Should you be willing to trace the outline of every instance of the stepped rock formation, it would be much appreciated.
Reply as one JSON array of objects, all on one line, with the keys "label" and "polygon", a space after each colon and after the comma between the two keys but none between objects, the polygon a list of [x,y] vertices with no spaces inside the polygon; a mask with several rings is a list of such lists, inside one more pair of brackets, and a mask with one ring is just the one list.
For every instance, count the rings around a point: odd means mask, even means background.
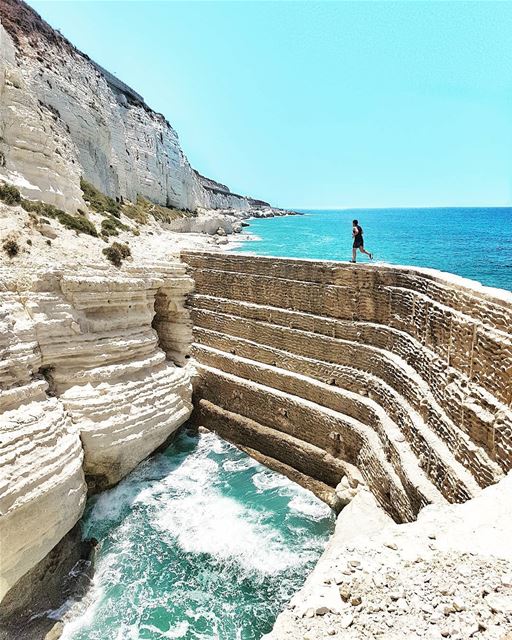
[{"label": "stepped rock formation", "polygon": [[[195,423],[214,430],[264,462],[313,490],[337,510],[344,506],[333,541],[307,583],[280,618],[271,637],[280,640],[308,635],[314,639],[340,632],[346,638],[369,637],[388,624],[401,639],[416,625],[438,625],[440,615],[454,607],[432,592],[425,575],[441,582],[445,568],[470,565],[464,584],[454,583],[453,591],[483,609],[473,620],[461,615],[456,622],[466,630],[485,623],[489,630],[482,638],[501,638],[500,631],[512,626],[512,596],[502,593],[506,571],[512,572],[512,550],[505,544],[512,522],[510,486],[512,423],[512,295],[431,270],[284,259],[189,251],[182,254],[182,262],[114,268],[96,266],[0,270],[1,319],[0,484],[1,593],[10,607],[20,593],[30,600],[32,583],[46,585],[46,569],[83,512],[86,494],[112,486],[173,434],[192,412],[192,375],[195,382]],[[391,587],[401,585],[408,592],[375,611],[375,599],[387,600]],[[350,522],[360,533],[357,542],[347,544]],[[486,574],[492,584],[481,603],[481,581]],[[340,595],[350,590],[353,601]]]},{"label": "stepped rock formation", "polygon": [[345,488],[356,488],[361,476],[384,509],[398,522],[413,520],[421,508],[431,503],[462,502],[477,495],[481,489],[499,480],[512,466],[512,335],[512,295],[490,291],[457,277],[445,277],[438,272],[391,267],[351,266],[346,264],[192,252],[181,255],[191,267],[197,288],[192,298],[192,316],[195,328],[193,354],[198,363],[199,377],[197,395],[199,423],[324,485],[324,495],[329,495],[346,475]]},{"label": "stepped rock formation", "polygon": [[280,616],[268,640],[322,640],[331,636],[348,640],[431,638],[508,640],[512,631],[512,471],[512,428],[512,294],[433,270],[192,252],[184,252],[181,258],[190,265],[196,286],[190,305],[194,329],[193,354],[198,373],[194,396],[194,421],[230,440],[260,460],[306,486],[337,509],[349,504],[340,514],[334,536],[306,584]]},{"label": "stepped rock formation", "polygon": [[191,411],[190,367],[176,367],[185,362],[192,331],[183,304],[193,284],[182,265],[178,263],[116,273],[98,266],[81,273],[56,269],[19,273],[0,271],[0,344],[2,350],[0,412],[0,469],[3,477],[0,486],[0,575],[0,599],[23,576],[46,556],[79,519],[84,508],[87,488],[96,491],[113,485],[164,442],[187,419]]},{"label": "stepped rock formation", "polygon": [[[242,256],[203,252],[183,252],[182,262],[144,263],[170,256],[172,240],[156,222],[134,235],[117,236],[131,242],[133,262],[119,270],[88,262],[101,260],[103,241],[46,226],[46,236],[37,230],[24,208],[1,205],[0,215],[21,240],[16,269],[0,267],[0,598],[11,607],[28,602],[36,585],[47,586],[47,567],[55,565],[61,548],[74,544],[87,495],[114,485],[175,432],[192,413],[192,378],[195,397],[194,422],[218,432],[257,458],[314,491],[341,513],[333,540],[310,579],[278,621],[271,638],[367,638],[388,633],[403,639],[429,627],[432,637],[466,638],[485,630],[482,638],[500,638],[512,625],[512,557],[509,539],[512,521],[512,439],[512,295],[431,270]],[[148,107],[139,94],[77,50],[21,0],[0,0],[0,180],[15,184],[24,196],[73,212],[84,206],[80,177],[117,200],[136,201],[138,194],[157,204],[183,209],[218,209],[273,215],[266,203],[231,193],[227,187],[192,170],[168,121]],[[235,225],[218,212],[201,218],[177,217],[173,230],[215,233],[219,245]],[[437,626],[441,618],[457,613],[458,630]],[[441,586],[446,575],[460,570],[460,580],[447,588]],[[469,608],[478,609],[472,619],[463,616]]]},{"label": "stepped rock formation", "polygon": [[138,194],[158,204],[184,209],[206,208],[247,210],[269,205],[230,192],[226,186],[204,177],[192,169],[180,146],[177,134],[164,117],[150,109],[139,94],[88,58],[38,16],[30,7],[20,0],[0,0],[0,177],[16,185],[25,197],[48,202],[72,213],[84,205],[80,188],[80,175],[110,197],[135,201]]}]

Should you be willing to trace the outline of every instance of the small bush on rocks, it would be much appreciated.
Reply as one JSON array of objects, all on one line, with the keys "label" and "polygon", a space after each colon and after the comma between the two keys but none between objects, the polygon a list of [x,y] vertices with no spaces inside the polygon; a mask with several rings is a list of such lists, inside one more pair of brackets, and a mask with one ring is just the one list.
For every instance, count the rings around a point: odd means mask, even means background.
[{"label": "small bush on rocks", "polygon": [[101,232],[103,236],[119,236],[119,229],[124,231],[129,230],[129,227],[121,222],[115,217],[110,216],[102,220],[101,227]]},{"label": "small bush on rocks", "polygon": [[76,217],[61,211],[57,215],[57,219],[62,225],[69,229],[75,230],[79,233],[84,233],[97,238],[98,234],[96,228],[92,222],[86,218],[81,216]]},{"label": "small bush on rocks", "polygon": [[81,178],[80,185],[84,195],[84,199],[88,201],[90,208],[99,213],[107,212],[116,217],[119,217],[121,212],[121,204],[101,192],[88,182]]},{"label": "small bush on rocks", "polygon": [[123,206],[122,211],[128,217],[141,224],[147,224],[148,220],[150,215],[156,220],[161,222],[168,223],[176,219],[186,217],[194,217],[196,214],[190,211],[157,205],[139,195],[135,204],[127,204]]},{"label": "small bush on rocks", "polygon": [[15,257],[19,253],[20,249],[18,242],[13,238],[6,238],[3,243],[2,247],[6,254],[11,258]]},{"label": "small bush on rocks", "polygon": [[21,206],[31,215],[36,214],[47,217],[40,220],[43,223],[49,224],[49,218],[58,220],[64,227],[82,233],[97,237],[98,233],[93,223],[85,217],[83,213],[79,215],[71,215],[58,208],[53,205],[44,202],[21,199]]},{"label": "small bush on rocks", "polygon": [[22,199],[21,201],[21,205],[23,209],[30,213],[41,213],[43,203],[41,202],[28,200],[26,199]]},{"label": "small bush on rocks", "polygon": [[114,266],[119,267],[122,265],[123,260],[130,256],[131,256],[131,251],[128,245],[123,243],[113,242],[110,246],[103,249],[103,253],[106,257]]},{"label": "small bush on rocks", "polygon": [[22,199],[19,190],[15,186],[4,183],[0,183],[0,198],[5,204],[10,205],[15,205],[20,204]]}]

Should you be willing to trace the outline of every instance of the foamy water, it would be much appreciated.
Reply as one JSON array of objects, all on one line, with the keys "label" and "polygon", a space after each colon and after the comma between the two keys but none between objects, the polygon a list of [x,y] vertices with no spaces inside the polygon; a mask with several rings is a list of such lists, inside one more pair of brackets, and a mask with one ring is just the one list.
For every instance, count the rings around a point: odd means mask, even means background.
[{"label": "foamy water", "polygon": [[212,434],[205,434],[196,439],[183,435],[166,452],[143,464],[113,490],[104,493],[90,502],[85,519],[85,537],[93,536],[101,540],[95,576],[90,594],[75,610],[79,614],[66,626],[63,638],[69,640],[188,639],[255,640],[269,631],[278,612],[300,586],[323,550],[334,523],[332,512],[310,493],[261,465]]}]

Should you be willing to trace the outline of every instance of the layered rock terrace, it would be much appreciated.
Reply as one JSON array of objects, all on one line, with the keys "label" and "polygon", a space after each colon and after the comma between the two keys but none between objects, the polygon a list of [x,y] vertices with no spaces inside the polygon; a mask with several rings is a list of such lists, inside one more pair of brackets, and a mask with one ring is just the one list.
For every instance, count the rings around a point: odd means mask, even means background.
[{"label": "layered rock terrace", "polygon": [[194,252],[185,252],[181,258],[190,265],[196,288],[190,302],[194,331],[193,356],[197,362],[196,421],[256,453],[261,459],[305,483],[332,504],[362,483],[369,487],[382,507],[398,522],[412,521],[425,505],[466,501],[478,495],[481,489],[500,480],[512,467],[512,296],[488,289],[462,279],[432,271],[394,267],[353,266],[348,264]]},{"label": "layered rock terrace", "polygon": [[43,559],[81,517],[87,493],[111,487],[169,438],[191,413],[190,367],[184,366],[192,331],[183,303],[193,284],[182,265],[178,263],[124,271],[117,274],[97,266],[81,273],[56,269],[13,274],[11,270],[0,271],[0,383],[2,392],[0,398],[0,509],[1,571],[0,598]]},{"label": "layered rock terrace", "polygon": [[[512,410],[512,295],[456,277],[428,270],[187,251],[180,262],[114,269],[100,266],[0,271],[1,394],[0,399],[1,594],[9,603],[35,572],[45,580],[45,560],[81,517],[87,494],[111,487],[160,446],[187,420],[192,410],[192,378],[195,392],[193,423],[216,431],[260,460],[314,491],[337,510],[358,497],[353,510],[344,511],[328,553],[276,628],[276,639],[303,633],[305,611],[334,612],[326,605],[325,584],[337,590],[329,576],[342,562],[348,516],[358,520],[358,507],[373,493],[372,519],[393,533],[404,531],[410,545],[431,549],[421,523],[444,519],[461,540],[468,530],[467,553],[481,554],[481,539],[473,541],[468,531],[477,531],[464,514],[482,527],[477,504],[485,505],[486,539],[495,540],[492,552],[502,556],[505,525],[494,526],[492,506],[501,495],[501,515],[509,522],[512,511],[502,479],[511,467]],[[375,558],[361,587],[370,598],[372,577],[384,561],[397,573],[396,558],[375,549],[383,540],[373,535],[359,543],[360,554]],[[374,629],[358,616],[360,603],[351,614],[359,629]],[[400,529],[399,523],[413,522],[420,513],[419,529]],[[467,502],[476,506],[454,513],[450,504]],[[418,572],[440,571],[434,558]],[[456,566],[460,550],[447,554]],[[476,566],[485,567],[489,560],[479,556]],[[365,534],[366,515],[358,532]],[[495,482],[504,490],[491,493]],[[326,620],[316,625],[323,634]],[[486,499],[476,503],[486,488]]]}]

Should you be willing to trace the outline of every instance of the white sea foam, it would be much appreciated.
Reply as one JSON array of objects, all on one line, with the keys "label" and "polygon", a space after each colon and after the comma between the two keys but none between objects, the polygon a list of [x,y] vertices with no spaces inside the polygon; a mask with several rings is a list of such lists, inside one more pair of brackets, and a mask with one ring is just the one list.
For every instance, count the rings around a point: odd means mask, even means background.
[{"label": "white sea foam", "polygon": [[[174,496],[167,504],[162,504],[153,515],[153,524],[188,553],[206,553],[218,560],[226,562],[236,561],[247,571],[254,571],[264,574],[278,573],[302,561],[285,544],[280,533],[269,525],[261,523],[262,515],[247,508],[231,497],[225,496],[214,485],[219,479],[220,468],[217,463],[206,456],[210,448],[217,449],[219,441],[223,448],[231,447],[212,434],[207,434],[196,451],[162,481],[168,486],[172,487]],[[289,486],[291,481],[264,469],[253,477],[253,483],[261,488]]]},{"label": "white sea foam", "polygon": [[154,516],[153,524],[163,532],[170,535],[185,552],[198,554],[207,553],[219,562],[237,561],[246,571],[268,574],[277,573],[296,565],[299,561],[296,554],[287,549],[279,533],[271,527],[255,520],[255,515],[235,500],[221,495],[217,490],[207,490],[188,495],[174,500]]},{"label": "white sea foam", "polygon": [[115,521],[120,519],[124,510],[134,502],[140,492],[140,483],[136,482],[136,477],[129,477],[125,482],[121,483],[112,489],[99,494],[95,499],[95,504],[88,518],[88,522],[89,526],[93,525],[98,522],[102,522]]},{"label": "white sea foam", "polygon": [[190,624],[186,621],[182,621],[177,625],[167,631],[163,631],[152,625],[144,625],[140,627],[140,630],[146,630],[151,631],[158,634],[159,637],[163,638],[167,638],[172,640],[182,638],[187,634]]},{"label": "white sea foam", "polygon": [[331,510],[326,504],[319,502],[316,497],[308,492],[301,493],[292,498],[288,504],[289,508],[306,516],[314,520],[320,520],[329,517]]},{"label": "white sea foam", "polygon": [[[116,488],[101,495],[88,517],[89,535],[108,533],[104,549],[100,553],[92,588],[85,601],[73,608],[76,618],[66,624],[62,640],[131,640],[139,637],[143,629],[145,637],[174,640],[185,637],[208,640],[221,636],[229,628],[233,638],[239,637],[239,630],[231,626],[239,615],[233,602],[217,603],[206,587],[178,575],[172,565],[161,567],[159,575],[164,577],[169,570],[169,590],[156,587],[154,575],[147,572],[146,567],[151,567],[153,548],[148,541],[158,539],[186,562],[195,563],[194,555],[209,555],[208,560],[199,560],[215,576],[225,576],[228,592],[241,580],[249,579],[258,584],[263,580],[275,580],[275,597],[284,603],[296,586],[293,576],[301,566],[317,557],[322,543],[308,538],[307,529],[295,528],[295,521],[285,524],[287,512],[300,512],[313,521],[327,515],[329,511],[311,495],[287,479],[259,465],[255,460],[231,453],[234,448],[213,434],[202,434],[188,453],[158,457],[140,467]],[[245,503],[235,476],[227,474],[245,471],[259,466],[251,479],[258,495],[272,490],[273,495],[287,497],[284,519],[276,518],[266,495],[254,507],[252,502]],[[188,621],[175,622],[167,631],[159,630],[144,612],[156,607],[168,607],[170,602],[182,602],[182,614]],[[127,614],[118,613],[112,615],[113,607],[118,607]],[[205,628],[209,628],[204,636],[195,626]],[[289,538],[300,541],[300,551]],[[253,501],[255,491],[248,491]]]},{"label": "white sea foam", "polygon": [[225,471],[230,472],[238,472],[247,470],[260,465],[255,459],[248,457],[237,460],[227,460],[223,462],[222,466]]},{"label": "white sea foam", "polygon": [[77,632],[89,627],[92,624],[102,599],[104,591],[97,576],[94,580],[92,588],[83,601],[78,602],[70,610],[65,618],[69,618],[64,627],[60,640],[71,640]]},{"label": "white sea foam", "polygon": [[285,477],[273,472],[268,469],[265,469],[257,473],[252,477],[252,481],[258,492],[262,492],[274,489],[284,488],[292,491],[295,488],[292,482]]}]

